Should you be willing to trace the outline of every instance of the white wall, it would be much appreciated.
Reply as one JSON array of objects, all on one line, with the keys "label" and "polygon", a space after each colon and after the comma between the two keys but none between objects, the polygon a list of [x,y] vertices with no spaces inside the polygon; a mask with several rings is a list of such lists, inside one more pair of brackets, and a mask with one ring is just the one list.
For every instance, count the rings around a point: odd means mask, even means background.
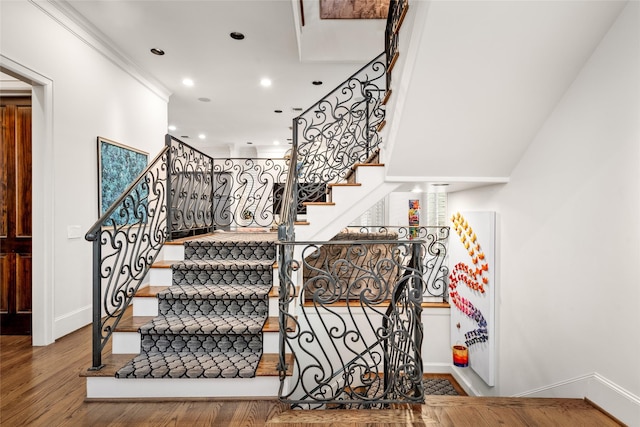
[{"label": "white wall", "polygon": [[[25,1],[3,2],[0,16],[1,66],[28,77],[39,76],[36,80],[47,85],[35,89],[44,93],[43,112],[37,104],[34,109],[34,178],[34,285],[34,344],[45,344],[91,322],[91,244],[84,240],[84,234],[97,219],[97,135],[149,152],[150,161],[161,149],[167,126],[167,95],[134,77],[91,45],[89,36],[59,13],[50,3],[34,3]],[[80,226],[82,238],[68,238],[67,229],[71,225]]]},{"label": "white wall", "polygon": [[492,210],[499,213],[500,273],[497,307],[499,318],[498,384],[493,390],[480,385],[468,370],[460,374],[483,394],[588,397],[626,423],[640,426],[640,308],[640,282],[638,273],[640,256],[640,22],[638,2],[630,2],[540,130],[512,174],[508,184],[449,194],[449,211]]}]

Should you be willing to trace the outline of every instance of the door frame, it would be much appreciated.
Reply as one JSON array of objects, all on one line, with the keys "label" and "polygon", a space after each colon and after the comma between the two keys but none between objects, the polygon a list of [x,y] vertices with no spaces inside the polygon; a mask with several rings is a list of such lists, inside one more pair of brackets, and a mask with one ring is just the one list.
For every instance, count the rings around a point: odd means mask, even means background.
[{"label": "door frame", "polygon": [[55,318],[54,307],[55,272],[54,263],[54,163],[50,160],[54,158],[53,137],[53,84],[52,80],[0,54],[0,68],[5,72],[32,85],[32,250],[32,346],[42,346],[54,343],[54,322]]}]

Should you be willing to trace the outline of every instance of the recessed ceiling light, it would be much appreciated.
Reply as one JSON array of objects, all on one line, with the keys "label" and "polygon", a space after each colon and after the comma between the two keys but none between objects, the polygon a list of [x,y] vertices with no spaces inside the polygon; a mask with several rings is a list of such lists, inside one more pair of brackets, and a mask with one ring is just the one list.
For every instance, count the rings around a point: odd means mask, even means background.
[{"label": "recessed ceiling light", "polygon": [[275,113],[282,113],[283,111],[279,109],[274,110]]},{"label": "recessed ceiling light", "polygon": [[297,112],[303,111],[303,108],[299,107],[294,107],[293,106],[292,111]]},{"label": "recessed ceiling light", "polygon": [[166,54],[165,53],[162,49],[157,48],[153,48],[149,51],[155,55],[161,56]]},{"label": "recessed ceiling light", "polygon": [[273,142],[274,145],[278,145],[281,143],[279,141],[275,140]]},{"label": "recessed ceiling light", "polygon": [[168,126],[168,129],[171,131],[175,131],[177,129],[176,126],[172,125]]},{"label": "recessed ceiling light", "polygon": [[197,99],[200,101],[203,102],[211,102],[211,99],[206,97],[201,97]]},{"label": "recessed ceiling light", "polygon": [[312,81],[312,84],[318,86],[323,84],[323,82],[318,80],[314,80],[316,81]]},{"label": "recessed ceiling light", "polygon": [[206,135],[201,133],[201,134],[198,135],[198,138],[202,140],[206,139]]},{"label": "recessed ceiling light", "polygon": [[248,145],[252,145],[254,143],[252,142],[247,142]]},{"label": "recessed ceiling light", "polygon": [[261,86],[266,87],[267,87],[271,86],[272,82],[269,78],[262,78],[260,82]]},{"label": "recessed ceiling light", "polygon": [[188,78],[184,78],[182,82],[183,84],[184,85],[190,87],[194,86],[194,81],[192,79]]},{"label": "recessed ceiling light", "polygon": [[413,194],[414,193],[421,193],[422,191],[423,190],[419,187],[417,186],[412,189]]},{"label": "recessed ceiling light", "polygon": [[190,138],[188,135],[183,135],[180,137],[186,139]]},{"label": "recessed ceiling light", "polygon": [[243,33],[237,32],[231,32],[230,35],[231,38],[235,40],[243,40],[245,37]]},{"label": "recessed ceiling light", "polygon": [[446,183],[433,183],[430,185],[436,187],[441,186],[447,186],[450,184]]}]

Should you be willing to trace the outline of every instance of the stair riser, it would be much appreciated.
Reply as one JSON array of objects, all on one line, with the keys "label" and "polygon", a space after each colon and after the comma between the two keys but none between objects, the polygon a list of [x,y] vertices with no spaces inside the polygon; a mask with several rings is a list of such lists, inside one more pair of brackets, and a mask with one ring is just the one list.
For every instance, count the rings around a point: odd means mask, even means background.
[{"label": "stair riser", "polygon": [[[172,285],[172,272],[171,268],[151,268],[149,275],[149,283],[154,286],[168,286]],[[271,282],[274,286],[278,286],[278,273],[277,269],[273,269],[273,277]]]},{"label": "stair riser", "polygon": [[198,246],[198,242],[193,242],[185,247],[184,260],[237,260],[241,261],[248,260],[254,260],[271,259],[275,260],[276,256],[275,244],[271,243],[244,245],[238,245],[231,243],[223,243],[216,245]]},{"label": "stair riser", "polygon": [[244,285],[249,286],[259,284],[273,284],[273,270],[258,271],[252,270],[214,270],[190,269],[174,268],[172,276],[172,283],[178,284],[201,285],[207,285],[221,283]]},{"label": "stair riser", "polygon": [[150,277],[150,284],[154,286],[170,286],[172,283],[172,270],[169,268],[151,268],[149,273]]},{"label": "stair riser", "polygon": [[[88,377],[87,382],[87,398],[94,399],[105,398],[109,399],[126,398],[191,398],[208,397],[217,398],[230,397],[237,398],[266,397],[277,397],[280,384],[278,377],[258,377],[240,380],[223,378],[207,379],[180,379],[158,378],[127,380],[105,377]],[[290,388],[289,379],[285,379],[284,394],[288,393]]]},{"label": "stair riser", "polygon": [[133,316],[154,316],[154,317],[158,315],[158,299],[151,297],[134,297],[132,302],[133,306]]},{"label": "stair riser", "polygon": [[[112,351],[113,354],[136,354],[140,352],[142,341],[140,333],[136,332],[116,332],[113,334]],[[263,353],[279,353],[279,332],[263,332]],[[289,349],[285,353],[290,354]]]},{"label": "stair riser", "polygon": [[[159,312],[159,303],[157,298],[153,297],[141,297],[133,299],[133,316],[157,316]],[[279,301],[277,297],[272,297],[268,299],[268,317],[275,317],[279,315]]]},{"label": "stair riser", "polygon": [[159,315],[167,315],[183,313],[187,313],[191,315],[204,315],[215,314],[219,315],[240,313],[247,315],[258,314],[262,315],[268,313],[268,301],[262,300],[160,300],[158,306]]},{"label": "stair riser", "polygon": [[141,350],[148,352],[160,352],[183,351],[189,350],[194,352],[197,351],[225,351],[229,350],[242,351],[249,349],[256,351],[260,351],[263,347],[263,342],[260,335],[246,336],[242,335],[238,336],[212,335],[200,336],[194,336],[142,334],[141,341]]},{"label": "stair riser", "polygon": [[183,245],[176,245],[172,244],[170,245],[164,245],[158,257],[158,261],[181,261],[185,259],[185,253]]}]

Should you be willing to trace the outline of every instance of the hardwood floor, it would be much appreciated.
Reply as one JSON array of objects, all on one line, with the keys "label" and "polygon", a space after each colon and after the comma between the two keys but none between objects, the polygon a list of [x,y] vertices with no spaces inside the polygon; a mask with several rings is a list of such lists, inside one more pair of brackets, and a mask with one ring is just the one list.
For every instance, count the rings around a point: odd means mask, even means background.
[{"label": "hardwood floor", "polygon": [[620,425],[582,399],[526,399],[428,396],[425,404],[412,408],[400,408],[382,411],[291,411],[276,400],[250,400],[242,401],[220,400],[107,402],[103,401],[85,402],[85,379],[78,375],[90,365],[90,328],[86,327],[46,347],[31,347],[30,337],[16,336],[0,336],[0,423],[3,427],[26,426],[245,426],[299,427],[308,426],[399,426],[403,425],[424,426],[614,426]]}]

